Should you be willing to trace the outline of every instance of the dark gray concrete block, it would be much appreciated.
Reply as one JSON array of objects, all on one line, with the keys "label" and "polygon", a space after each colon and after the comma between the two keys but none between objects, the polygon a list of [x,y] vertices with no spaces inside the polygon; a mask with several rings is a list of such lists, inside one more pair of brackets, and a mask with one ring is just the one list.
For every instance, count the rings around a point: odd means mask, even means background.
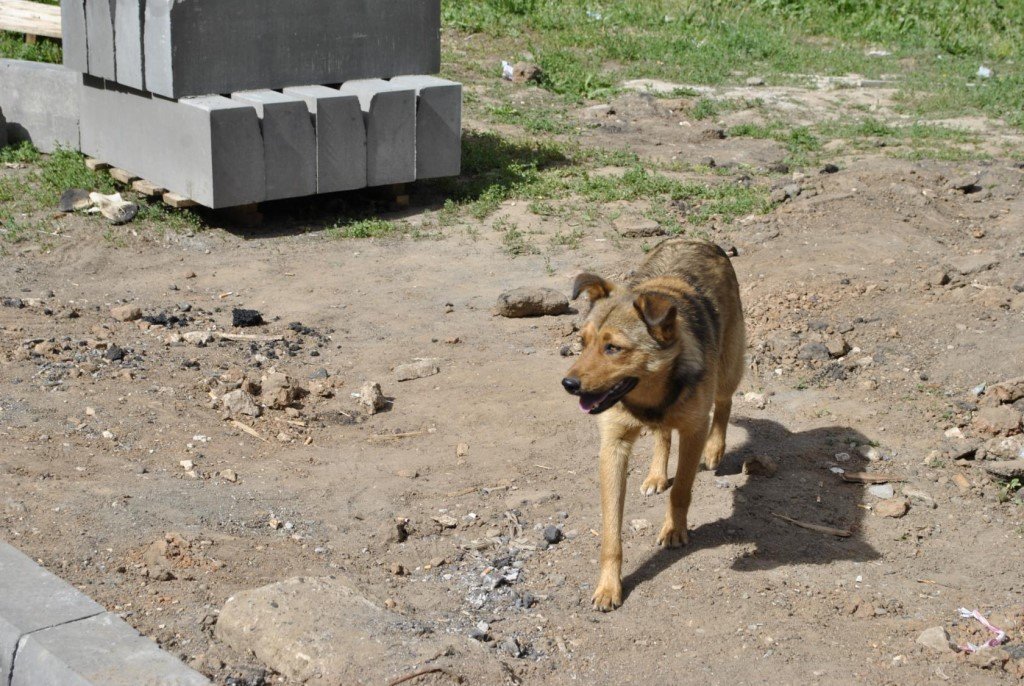
[{"label": "dark gray concrete block", "polygon": [[143,45],[142,41],[145,4],[146,0],[115,0],[114,31],[116,82],[137,89],[144,89]]},{"label": "dark gray concrete block", "polygon": [[305,102],[315,128],[317,149],[317,193],[326,193],[363,188],[367,186],[366,161],[366,131],[358,96],[341,94],[338,90],[322,86],[285,87],[284,93],[301,99]]},{"label": "dark gray concrete block", "polygon": [[88,74],[105,79],[114,79],[116,75],[114,29],[116,0],[86,0],[86,18],[88,61]]},{"label": "dark gray concrete block", "polygon": [[63,57],[63,64],[70,69],[83,73],[88,71],[87,35],[85,9],[85,0],[61,0],[62,47]]},{"label": "dark gray concrete block", "polygon": [[410,182],[416,179],[416,89],[395,85],[380,79],[366,79],[345,82],[340,88],[341,93],[357,96],[366,122],[367,140],[367,185],[374,186]]},{"label": "dark gray concrete block", "polygon": [[153,641],[143,637],[115,615],[104,613],[93,617],[36,632],[23,638],[20,643],[10,686],[206,686],[211,683],[204,677],[159,648]]},{"label": "dark gray concrete block", "polygon": [[335,84],[354,79],[436,73],[440,67],[440,0],[217,0],[147,0],[144,31],[146,89],[170,97],[316,84]]},{"label": "dark gray concrete block", "polygon": [[0,106],[6,115],[8,142],[30,141],[41,151],[49,153],[60,147],[79,149],[80,85],[82,75],[60,65],[14,60],[0,59]]},{"label": "dark gray concrete block", "polygon": [[266,199],[270,200],[308,196],[317,193],[317,147],[315,131],[305,102],[299,98],[270,90],[233,92],[232,99],[253,106],[259,116],[263,139],[266,180]]},{"label": "dark gray concrete block", "polygon": [[253,107],[219,96],[210,96],[173,101],[86,76],[82,89],[82,151],[208,207],[217,208],[256,203],[265,199],[264,148],[257,115]]},{"label": "dark gray concrete block", "polygon": [[416,159],[417,179],[457,176],[461,170],[461,126],[462,84],[431,76],[404,76],[391,79],[391,84],[414,88],[417,94],[416,147]]},{"label": "dark gray concrete block", "polygon": [[24,636],[39,630],[96,615],[105,611],[102,607],[39,565],[12,546],[0,541],[0,683],[6,684],[13,664],[18,643]]}]

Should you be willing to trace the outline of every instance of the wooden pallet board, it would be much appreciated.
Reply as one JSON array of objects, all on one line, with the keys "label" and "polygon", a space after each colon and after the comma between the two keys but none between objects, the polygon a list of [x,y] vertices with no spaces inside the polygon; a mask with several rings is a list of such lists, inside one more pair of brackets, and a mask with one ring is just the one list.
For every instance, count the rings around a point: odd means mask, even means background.
[{"label": "wooden pallet board", "polygon": [[43,36],[57,39],[62,38],[60,10],[59,6],[44,4],[27,0],[0,0],[0,30],[22,33],[32,36]]}]

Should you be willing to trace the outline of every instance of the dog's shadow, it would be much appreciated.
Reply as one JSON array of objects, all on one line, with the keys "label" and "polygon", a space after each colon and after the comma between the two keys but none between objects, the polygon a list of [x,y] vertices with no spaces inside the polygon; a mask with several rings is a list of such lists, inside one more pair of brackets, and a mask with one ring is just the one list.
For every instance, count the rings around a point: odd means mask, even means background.
[{"label": "dog's shadow", "polygon": [[[826,564],[839,560],[873,561],[881,556],[860,536],[860,523],[866,512],[861,506],[864,486],[844,482],[827,468],[836,462],[836,453],[846,453],[850,457],[839,464],[848,471],[865,471],[869,462],[850,446],[870,443],[861,433],[847,427],[833,426],[794,433],[775,421],[735,417],[733,423],[748,432],[744,443],[728,452],[718,470],[719,475],[740,473],[743,461],[756,454],[775,458],[780,467],[774,477],[752,476],[739,488],[727,492],[733,495],[733,513],[727,518],[704,524],[691,531],[688,546],[654,552],[636,569],[622,580],[625,595],[643,583],[653,579],[680,559],[697,551],[722,545],[753,542],[757,549],[734,560],[732,568],[739,571],[765,570],[785,565],[806,564]],[[804,522],[850,531],[852,536],[845,538],[802,528],[776,517],[773,512]]]}]

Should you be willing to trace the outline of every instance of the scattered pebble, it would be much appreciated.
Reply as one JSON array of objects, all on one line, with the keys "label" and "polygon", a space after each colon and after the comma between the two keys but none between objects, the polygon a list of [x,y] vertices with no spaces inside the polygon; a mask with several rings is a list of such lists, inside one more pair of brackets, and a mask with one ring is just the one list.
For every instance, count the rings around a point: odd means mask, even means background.
[{"label": "scattered pebble", "polygon": [[396,380],[400,382],[433,376],[440,372],[439,359],[435,358],[423,358],[410,363],[397,366],[394,370]]}]

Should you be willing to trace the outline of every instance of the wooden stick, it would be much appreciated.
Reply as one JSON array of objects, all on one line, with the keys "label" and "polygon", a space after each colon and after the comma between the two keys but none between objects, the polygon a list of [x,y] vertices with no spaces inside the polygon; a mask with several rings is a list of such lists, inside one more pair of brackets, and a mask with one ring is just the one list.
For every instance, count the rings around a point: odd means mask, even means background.
[{"label": "wooden stick", "polygon": [[263,442],[267,442],[268,439],[264,438],[260,434],[250,427],[241,422],[237,420],[231,420],[231,424],[235,427],[252,436]]},{"label": "wooden stick", "polygon": [[389,682],[387,686],[397,686],[405,682],[424,675],[437,672],[443,672],[444,670],[439,667],[428,667],[397,678]]},{"label": "wooden stick", "polygon": [[904,480],[891,477],[883,474],[864,472],[844,472],[841,476],[842,480],[849,483],[874,484],[882,484],[890,482],[900,482]]},{"label": "wooden stick", "polygon": [[772,515],[782,520],[802,528],[822,533],[834,535],[840,537],[849,537],[853,534],[847,530],[833,528],[816,524],[803,522],[778,513],[773,512]]},{"label": "wooden stick", "polygon": [[387,440],[418,436],[426,434],[427,432],[423,430],[393,434],[378,434],[369,436],[367,440],[373,441],[374,440]]},{"label": "wooden stick", "polygon": [[213,332],[214,336],[220,340],[235,341],[262,342],[277,342],[283,340],[284,337],[280,335],[241,334],[237,334],[222,332]]}]

